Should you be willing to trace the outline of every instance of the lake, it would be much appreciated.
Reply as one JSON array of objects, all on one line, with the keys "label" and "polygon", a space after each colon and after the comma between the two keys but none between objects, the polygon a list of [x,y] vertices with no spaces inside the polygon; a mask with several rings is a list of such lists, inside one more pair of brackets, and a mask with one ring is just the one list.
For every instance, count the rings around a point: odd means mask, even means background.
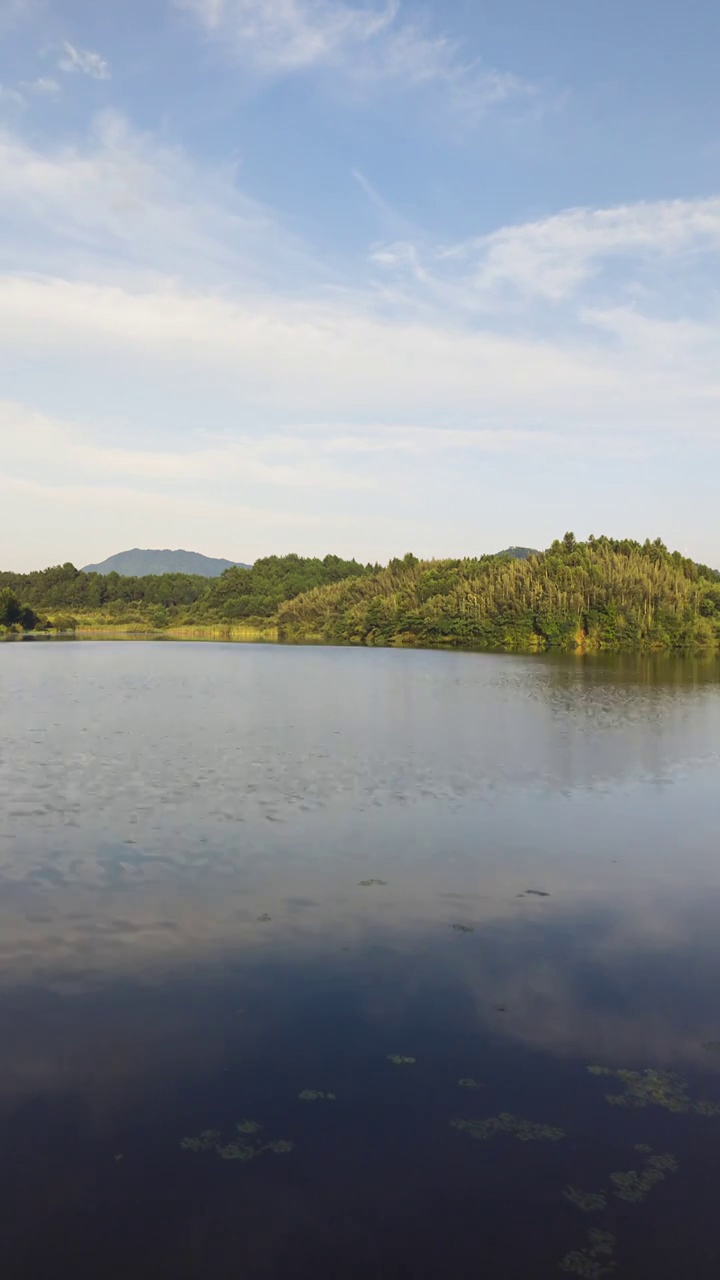
[{"label": "lake", "polygon": [[0,645],[0,1155],[3,1273],[7,1277],[267,1278],[616,1277],[639,1280],[715,1277],[720,1261],[716,1224],[720,1166],[720,665],[717,660],[559,657],[199,643],[35,641]]}]

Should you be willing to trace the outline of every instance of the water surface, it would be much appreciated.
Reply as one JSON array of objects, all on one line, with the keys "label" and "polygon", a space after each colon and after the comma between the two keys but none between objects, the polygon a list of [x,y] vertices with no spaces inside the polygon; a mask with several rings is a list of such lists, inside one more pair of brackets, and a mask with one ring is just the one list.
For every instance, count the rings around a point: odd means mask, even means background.
[{"label": "water surface", "polygon": [[[716,661],[531,657],[260,645],[42,642],[0,646],[0,1162],[4,1274],[160,1277],[548,1277],[579,1274],[650,1280],[716,1275],[720,1258],[714,1211],[720,1184],[720,1117],[698,1103],[720,1104],[720,664]],[[588,1066],[666,1073],[633,1081],[588,1073]],[[624,1199],[611,1175],[632,1172],[644,1198]],[[569,1185],[601,1199],[587,1212],[563,1194]],[[210,1129],[204,1152],[180,1145]]]}]

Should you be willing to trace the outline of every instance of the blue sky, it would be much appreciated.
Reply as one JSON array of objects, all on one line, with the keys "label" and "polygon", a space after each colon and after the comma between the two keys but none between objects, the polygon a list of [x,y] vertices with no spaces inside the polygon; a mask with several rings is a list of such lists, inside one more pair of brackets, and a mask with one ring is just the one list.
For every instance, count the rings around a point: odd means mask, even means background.
[{"label": "blue sky", "polygon": [[657,537],[720,567],[720,92],[717,87],[720,9],[706,0],[685,3],[470,0],[145,0],[0,0],[0,565],[23,570],[69,559],[80,565],[129,546],[182,546],[242,560],[286,550],[384,560],[409,548],[422,555],[475,554],[516,542],[542,546],[565,531]]}]

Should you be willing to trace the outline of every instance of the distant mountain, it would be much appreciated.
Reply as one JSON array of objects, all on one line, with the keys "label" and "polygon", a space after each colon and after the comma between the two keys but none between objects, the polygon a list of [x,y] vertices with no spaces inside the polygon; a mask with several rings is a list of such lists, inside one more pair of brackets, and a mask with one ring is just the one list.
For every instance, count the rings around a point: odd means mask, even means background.
[{"label": "distant mountain", "polygon": [[105,575],[115,572],[123,576],[139,576],[162,575],[168,573],[184,573],[210,578],[217,578],[227,569],[232,567],[249,568],[248,565],[223,559],[208,557],[198,553],[181,550],[148,550],[135,548],[112,556],[100,563],[85,566],[84,572],[93,572]]},{"label": "distant mountain", "polygon": [[497,556],[508,556],[516,559],[527,560],[530,556],[542,554],[538,550],[531,548],[516,546],[512,546],[498,553]]}]

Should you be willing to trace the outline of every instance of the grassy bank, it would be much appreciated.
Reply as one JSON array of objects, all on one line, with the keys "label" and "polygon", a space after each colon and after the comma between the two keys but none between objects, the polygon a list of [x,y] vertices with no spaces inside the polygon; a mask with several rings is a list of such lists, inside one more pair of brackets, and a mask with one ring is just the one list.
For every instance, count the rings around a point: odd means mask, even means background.
[{"label": "grassy bank", "polygon": [[159,627],[143,620],[125,621],[99,620],[95,618],[80,618],[75,620],[77,625],[71,629],[62,627],[56,628],[51,620],[52,634],[73,634],[84,638],[102,637],[145,636],[159,638],[253,641],[277,641],[279,637],[278,628],[272,623],[256,625],[241,623],[213,623],[205,625],[195,623],[175,626]]}]

